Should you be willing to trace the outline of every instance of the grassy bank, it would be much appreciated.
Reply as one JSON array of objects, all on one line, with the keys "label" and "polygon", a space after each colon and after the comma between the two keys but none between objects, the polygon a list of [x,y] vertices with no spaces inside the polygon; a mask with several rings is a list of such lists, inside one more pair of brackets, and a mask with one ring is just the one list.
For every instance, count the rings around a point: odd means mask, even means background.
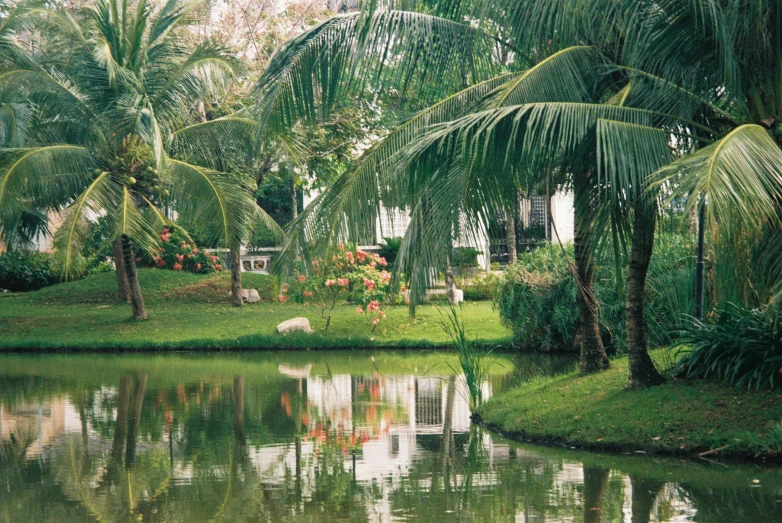
[{"label": "grassy bank", "polygon": [[493,398],[479,409],[478,416],[483,424],[512,438],[542,443],[558,444],[585,449],[682,455],[696,455],[710,451],[705,457],[771,458],[778,461],[782,452],[782,391],[737,391],[731,387],[711,382],[688,382],[669,380],[665,385],[647,390],[629,392],[624,390],[628,371],[626,358],[615,359],[609,371],[592,376],[582,377],[575,373],[534,380]]},{"label": "grassy bank", "polygon": [[[310,305],[282,304],[271,301],[276,291],[272,278],[254,275],[245,278],[245,288],[258,288],[267,301],[235,309],[228,304],[226,298],[230,285],[230,275],[199,276],[160,270],[141,270],[140,279],[150,317],[149,321],[137,322],[131,318],[130,306],[116,301],[114,273],[102,273],[80,281],[57,285],[31,293],[3,295],[0,299],[0,350],[98,350],[277,349],[364,348],[371,347],[406,348],[444,348],[450,343],[440,325],[440,315],[434,306],[421,307],[414,321],[404,306],[387,308],[388,317],[372,334],[364,316],[357,314],[353,306],[339,306],[335,309],[330,331],[324,334],[320,308]],[[488,301],[465,304],[465,316],[470,333],[481,343],[490,346],[509,344],[512,338],[510,332],[501,325],[497,314]],[[275,332],[278,323],[297,316],[307,317],[316,332],[311,335],[298,334],[283,336]]]}]

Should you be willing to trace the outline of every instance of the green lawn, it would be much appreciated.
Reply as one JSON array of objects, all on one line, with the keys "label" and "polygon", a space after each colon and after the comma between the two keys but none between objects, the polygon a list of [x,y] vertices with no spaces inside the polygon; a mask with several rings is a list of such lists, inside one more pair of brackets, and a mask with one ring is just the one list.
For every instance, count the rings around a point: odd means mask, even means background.
[{"label": "green lawn", "polygon": [[[624,389],[628,371],[626,358],[617,358],[608,372],[585,377],[573,373],[556,377],[541,378],[494,397],[480,408],[479,415],[483,423],[517,439],[563,444],[583,448],[636,452],[641,451],[691,455],[712,449],[724,448],[711,456],[733,456],[747,458],[768,456],[777,459],[782,455],[782,391],[739,391],[720,383],[699,381],[687,382],[672,379],[662,386],[630,393]],[[662,359],[663,351],[654,351],[655,358]]]},{"label": "green lawn", "polygon": [[[150,319],[141,323],[131,319],[130,306],[116,301],[114,273],[103,273],[78,281],[53,286],[33,293],[4,295],[0,299],[0,350],[20,350],[119,349],[123,350],[345,348],[391,347],[396,348],[446,348],[449,341],[442,330],[440,315],[436,307],[431,305],[421,307],[413,321],[404,306],[388,307],[388,317],[372,335],[363,315],[356,313],[354,306],[342,305],[335,309],[330,332],[322,332],[324,324],[317,306],[275,303],[276,287],[273,278],[254,275],[245,278],[245,288],[258,288],[267,301],[235,309],[228,304],[229,275],[198,276],[170,271],[149,269],[139,271]],[[511,344],[512,334],[502,326],[490,302],[465,303],[464,312],[469,334],[483,344],[490,347]],[[311,335],[298,334],[285,336],[276,333],[277,323],[299,316],[307,317],[316,332]]]}]

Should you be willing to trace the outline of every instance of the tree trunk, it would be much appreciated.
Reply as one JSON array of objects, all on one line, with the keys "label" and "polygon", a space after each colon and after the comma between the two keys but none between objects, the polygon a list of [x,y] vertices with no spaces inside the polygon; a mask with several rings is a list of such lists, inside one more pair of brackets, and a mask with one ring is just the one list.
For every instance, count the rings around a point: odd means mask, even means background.
[{"label": "tree trunk", "polygon": [[113,241],[113,254],[118,287],[118,297],[120,301],[130,303],[130,290],[124,263],[122,240],[118,238]]},{"label": "tree trunk", "polygon": [[133,315],[136,320],[146,320],[148,317],[145,307],[143,297],[141,291],[137,273],[135,259],[132,244],[129,237],[123,234],[121,238],[123,253],[124,264],[130,291],[130,299],[133,311]]},{"label": "tree trunk", "polygon": [[506,214],[506,237],[508,257],[508,264],[514,263],[517,259],[517,249],[516,226],[516,217],[518,214],[516,211],[516,205],[514,205],[512,211]]},{"label": "tree trunk", "polygon": [[449,263],[446,269],[445,276],[446,295],[450,304],[457,304],[456,288],[455,278],[452,267]]},{"label": "tree trunk", "polygon": [[631,506],[632,523],[649,523],[652,510],[658,494],[662,486],[662,483],[652,480],[638,478],[631,476],[630,478],[632,491]]},{"label": "tree trunk", "polygon": [[242,307],[243,305],[241,266],[241,247],[237,247],[230,250],[231,260],[231,304],[235,307]]},{"label": "tree trunk", "polygon": [[292,216],[293,220],[297,219],[298,215],[298,203],[296,187],[296,182],[294,177],[291,177],[291,196],[292,212]]},{"label": "tree trunk", "polygon": [[244,414],[244,380],[243,376],[235,376],[233,384],[233,399],[234,421],[234,433],[237,453],[244,455],[246,448],[246,436]]},{"label": "tree trunk", "polygon": [[644,208],[642,203],[636,211],[634,219],[632,242],[627,280],[626,305],[626,337],[629,365],[629,372],[628,389],[638,389],[658,385],[663,382],[663,378],[655,367],[648,353],[644,317],[644,297],[645,283],[653,250],[656,215],[656,209]]},{"label": "tree trunk", "polygon": [[603,521],[602,514],[602,504],[606,485],[610,474],[610,470],[596,467],[583,466],[584,482],[584,523],[599,523]]},{"label": "tree trunk", "polygon": [[130,376],[122,376],[120,380],[117,411],[115,423],[115,429],[111,452],[112,458],[118,462],[121,462],[127,430],[128,415],[130,396]]},{"label": "tree trunk", "polygon": [[592,229],[591,222],[592,206],[588,204],[589,198],[587,193],[589,189],[587,181],[576,177],[574,185],[574,205],[575,209],[574,218],[574,261],[579,288],[576,299],[579,310],[576,339],[580,352],[580,373],[585,374],[602,371],[609,367],[609,361],[599,331],[598,306],[594,290],[594,266]]},{"label": "tree trunk", "polygon": [[142,410],[144,397],[148,378],[148,374],[141,374],[134,377],[134,383],[132,403],[128,418],[127,444],[126,449],[126,467],[132,467],[135,457],[136,443]]}]

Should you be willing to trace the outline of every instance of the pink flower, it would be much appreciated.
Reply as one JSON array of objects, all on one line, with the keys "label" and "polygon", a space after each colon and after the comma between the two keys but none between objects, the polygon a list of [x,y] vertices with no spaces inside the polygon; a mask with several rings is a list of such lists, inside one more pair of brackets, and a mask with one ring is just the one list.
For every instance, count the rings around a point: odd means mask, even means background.
[{"label": "pink flower", "polygon": [[349,280],[346,278],[338,278],[338,280],[337,281],[339,286],[344,287],[348,286],[349,284]]},{"label": "pink flower", "polygon": [[288,285],[287,283],[283,285],[282,291],[283,293],[287,293],[289,289],[289,283]]},{"label": "pink flower", "polygon": [[304,291],[303,294],[304,297],[311,297],[313,296],[313,292],[309,291]]},{"label": "pink flower", "polygon": [[380,276],[382,280],[385,284],[388,284],[389,283],[391,279],[391,274],[386,271],[385,270],[381,272]]},{"label": "pink flower", "polygon": [[168,242],[170,238],[170,236],[168,232],[165,231],[160,235],[161,241],[166,242]]},{"label": "pink flower", "polygon": [[299,275],[298,280],[298,281],[303,283],[304,282],[306,281],[306,276],[302,274],[303,275]]},{"label": "pink flower", "polygon": [[345,248],[344,244],[340,243],[339,245],[338,243],[338,247],[337,245],[339,251],[343,251]]},{"label": "pink flower", "polygon": [[215,266],[214,264],[214,269],[218,271],[221,271],[223,267],[222,266],[221,264],[216,264]]},{"label": "pink flower", "polygon": [[359,250],[358,252],[357,250],[357,255],[358,261],[359,263],[363,263],[367,255],[367,253]]},{"label": "pink flower", "polygon": [[283,303],[288,301],[288,297],[282,294],[278,296],[278,300]]},{"label": "pink flower", "polygon": [[179,262],[182,262],[184,259],[184,255],[180,254],[177,254],[176,257]]},{"label": "pink flower", "polygon": [[195,266],[195,271],[200,271],[202,269],[202,265],[203,264],[199,263]]},{"label": "pink flower", "polygon": [[380,321],[380,319],[379,317],[375,317],[372,321],[373,325],[377,325]]},{"label": "pink flower", "polygon": [[164,267],[166,264],[165,260],[163,260],[161,256],[157,255],[159,256],[155,256],[154,259],[155,262],[158,267]]},{"label": "pink flower", "polygon": [[188,248],[188,244],[184,242],[181,245],[181,247],[183,250]]},{"label": "pink flower", "polygon": [[335,280],[331,279],[329,279],[325,281],[325,285],[328,287],[331,287],[335,285]]},{"label": "pink flower", "polygon": [[217,258],[219,257],[211,255],[213,256],[209,256],[210,261],[215,262],[219,259]]},{"label": "pink flower", "polygon": [[377,263],[373,261],[369,264],[372,269],[375,269],[377,267]]},{"label": "pink flower", "polygon": [[361,306],[360,305],[356,308],[356,312],[360,314],[364,314],[364,312]]},{"label": "pink flower", "polygon": [[193,248],[192,252],[193,254],[197,254],[199,253],[199,249],[196,247],[194,248]]},{"label": "pink flower", "polygon": [[366,279],[364,280],[364,284],[367,288],[367,290],[372,291],[375,286],[375,282],[374,280]]},{"label": "pink flower", "polygon": [[142,260],[142,258],[140,257],[136,257],[136,262],[141,262]]},{"label": "pink flower", "polygon": [[388,263],[384,257],[381,257],[377,260],[380,265],[384,267],[388,266]]},{"label": "pink flower", "polygon": [[176,271],[181,271],[183,267],[182,266],[180,263],[176,263],[173,265],[173,269]]},{"label": "pink flower", "polygon": [[385,312],[381,311],[380,310],[380,315],[384,320],[386,317],[386,316]]},{"label": "pink flower", "polygon": [[374,300],[368,304],[367,309],[369,311],[376,312],[374,311],[379,311],[379,305],[378,301]]}]

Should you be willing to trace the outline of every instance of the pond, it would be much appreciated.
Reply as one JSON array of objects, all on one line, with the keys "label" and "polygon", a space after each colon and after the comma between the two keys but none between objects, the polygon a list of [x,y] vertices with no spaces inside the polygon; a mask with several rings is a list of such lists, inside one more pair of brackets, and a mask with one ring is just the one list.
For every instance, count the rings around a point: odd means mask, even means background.
[{"label": "pond", "polygon": [[[171,355],[0,355],[0,521],[38,521],[351,521],[682,522],[782,522],[782,469],[665,459],[647,456],[612,456],[513,443],[470,424],[466,391],[453,356],[445,353],[343,352]],[[498,355],[483,389],[486,398],[517,381],[571,369],[573,361],[541,357],[515,357]]]}]

